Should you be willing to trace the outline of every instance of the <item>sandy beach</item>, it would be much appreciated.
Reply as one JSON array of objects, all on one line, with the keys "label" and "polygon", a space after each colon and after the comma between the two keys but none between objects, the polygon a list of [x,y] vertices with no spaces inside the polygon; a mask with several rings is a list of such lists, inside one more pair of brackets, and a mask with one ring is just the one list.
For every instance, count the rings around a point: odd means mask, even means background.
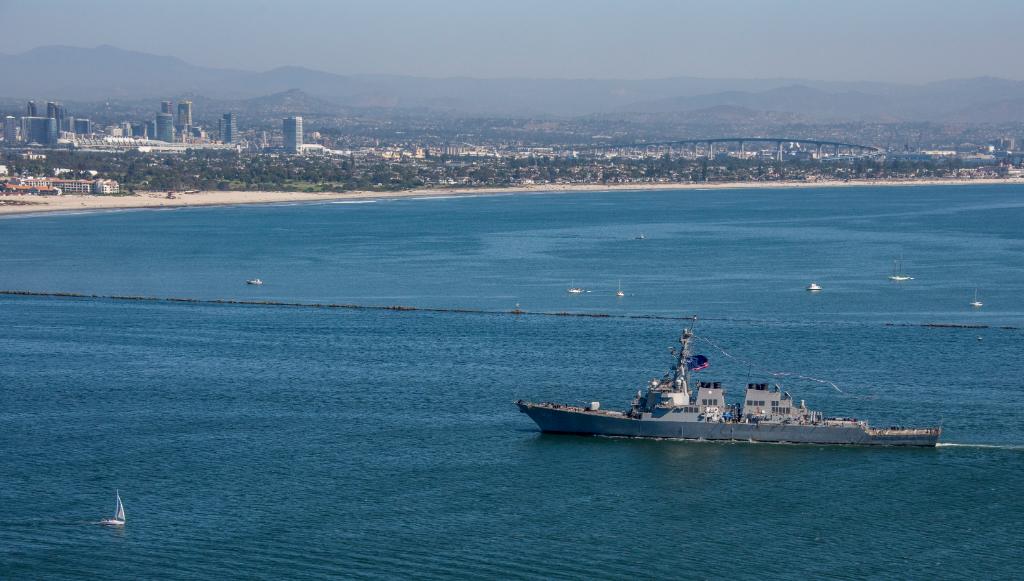
[{"label": "sandy beach", "polygon": [[178,193],[169,199],[166,192],[147,192],[124,196],[75,195],[51,196],[11,195],[0,194],[0,215],[25,214],[51,212],[72,212],[123,209],[153,209],[183,207],[302,202],[351,201],[418,197],[492,195],[515,193],[533,193],[552,192],[557,193],[615,191],[802,188],[839,187],[1015,184],[1024,185],[1024,179],[971,179],[967,180],[907,180],[788,182],[742,182],[703,184],[683,183],[621,184],[612,185],[588,184],[555,185],[550,184],[495,188],[435,188],[388,192],[362,191],[326,193],[248,191],[204,191],[192,193]]}]

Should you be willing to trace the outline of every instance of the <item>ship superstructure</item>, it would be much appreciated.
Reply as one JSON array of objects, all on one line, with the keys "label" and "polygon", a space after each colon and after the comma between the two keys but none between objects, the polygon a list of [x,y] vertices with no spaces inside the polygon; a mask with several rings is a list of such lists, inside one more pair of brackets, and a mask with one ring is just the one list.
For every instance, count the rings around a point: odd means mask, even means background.
[{"label": "ship superstructure", "polygon": [[679,349],[673,350],[674,368],[664,378],[652,380],[644,390],[637,391],[628,411],[602,410],[599,401],[583,407],[546,402],[534,403],[521,400],[515,402],[520,410],[530,416],[544,432],[636,437],[763,442],[908,446],[936,446],[942,428],[871,428],[866,421],[849,418],[827,417],[820,412],[808,409],[804,401],[796,402],[788,392],[767,383],[748,383],[741,401],[727,403],[725,389],[720,382],[692,381],[692,372],[708,367],[708,358],[690,352],[694,335],[690,327],[681,334]]}]

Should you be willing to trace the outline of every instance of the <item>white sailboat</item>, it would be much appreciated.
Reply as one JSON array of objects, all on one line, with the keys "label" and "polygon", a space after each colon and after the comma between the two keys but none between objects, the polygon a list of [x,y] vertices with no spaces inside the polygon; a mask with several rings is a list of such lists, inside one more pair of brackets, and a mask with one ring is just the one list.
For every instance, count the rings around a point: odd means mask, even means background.
[{"label": "white sailboat", "polygon": [[115,491],[116,497],[116,507],[114,516],[112,518],[100,520],[100,524],[111,526],[124,526],[125,522],[125,513],[122,501],[118,490]]},{"label": "white sailboat", "polygon": [[621,280],[619,280],[617,289],[616,293],[615,293],[617,297],[624,297],[625,295],[624,291],[621,288]]},{"label": "white sailboat", "polygon": [[568,293],[573,294],[581,294],[585,292],[584,288],[575,286],[574,282],[572,282],[570,286],[567,290]]},{"label": "white sailboat", "polygon": [[907,275],[903,270],[903,261],[902,257],[900,259],[894,260],[893,269],[893,274],[888,277],[890,281],[898,282],[902,282],[914,279]]},{"label": "white sailboat", "polygon": [[974,298],[972,302],[970,302],[970,306],[974,308],[980,308],[982,307],[984,303],[983,302],[979,300],[978,295],[977,288],[975,288],[974,294]]},{"label": "white sailboat", "polygon": [[815,282],[811,282],[806,288],[807,291],[814,292],[818,292],[822,290],[824,288]]}]

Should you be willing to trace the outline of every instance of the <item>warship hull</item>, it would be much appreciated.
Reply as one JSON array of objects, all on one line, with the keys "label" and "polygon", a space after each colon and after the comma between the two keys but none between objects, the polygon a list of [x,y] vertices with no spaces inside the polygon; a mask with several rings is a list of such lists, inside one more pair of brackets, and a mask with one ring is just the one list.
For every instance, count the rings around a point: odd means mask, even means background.
[{"label": "warship hull", "polygon": [[848,425],[726,422],[704,422],[682,421],[649,417],[639,418],[616,412],[595,411],[565,406],[518,401],[515,405],[538,425],[541,431],[551,433],[668,439],[842,445],[935,447],[941,432],[939,428],[897,429],[874,429],[855,424]]}]

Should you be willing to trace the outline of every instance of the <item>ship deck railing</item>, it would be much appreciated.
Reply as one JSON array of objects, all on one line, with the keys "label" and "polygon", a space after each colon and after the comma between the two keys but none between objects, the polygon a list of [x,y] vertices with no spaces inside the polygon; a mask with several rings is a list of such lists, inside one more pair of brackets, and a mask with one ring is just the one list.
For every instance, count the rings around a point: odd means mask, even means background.
[{"label": "ship deck railing", "polygon": [[925,436],[936,435],[940,432],[940,428],[915,428],[893,427],[887,428],[871,428],[867,431],[872,435],[883,436],[887,436],[891,435],[896,436],[920,435]]},{"label": "ship deck railing", "polygon": [[582,413],[607,416],[612,417],[626,417],[623,412],[612,410],[591,409],[587,407],[569,405],[551,402],[540,402],[536,403],[530,402],[521,402],[532,407],[572,412],[575,413]]}]

